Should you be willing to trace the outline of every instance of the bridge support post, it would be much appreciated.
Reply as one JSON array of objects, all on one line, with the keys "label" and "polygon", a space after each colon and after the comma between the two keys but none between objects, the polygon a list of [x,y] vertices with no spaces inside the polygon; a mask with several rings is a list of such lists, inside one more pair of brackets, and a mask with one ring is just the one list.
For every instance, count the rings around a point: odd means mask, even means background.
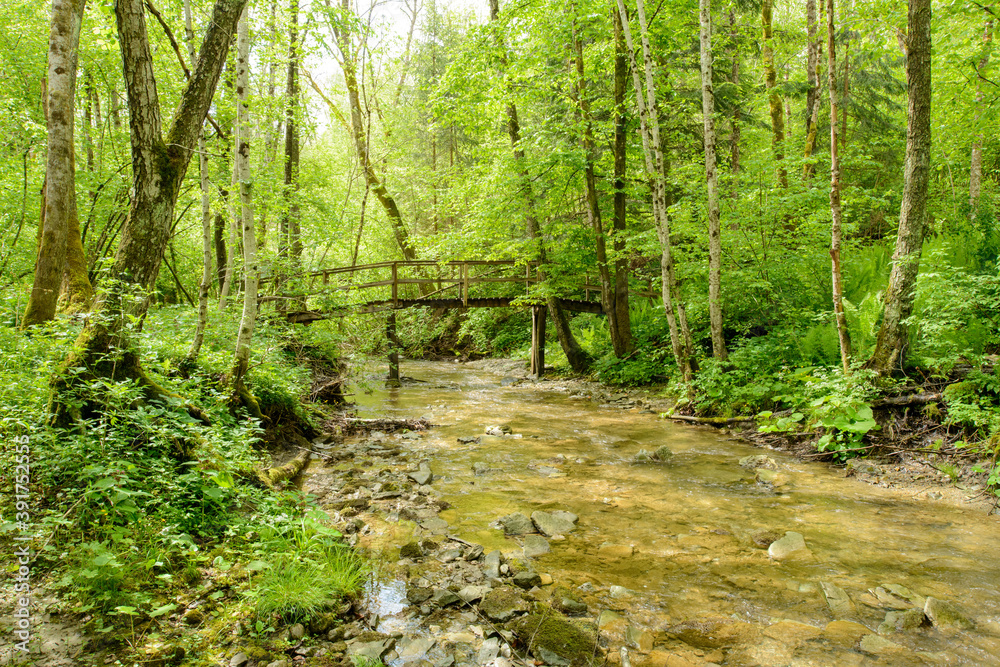
[{"label": "bridge support post", "polygon": [[544,368],[545,336],[547,306],[532,306],[532,335],[531,362],[530,373],[539,379],[543,376]]},{"label": "bridge support post", "polygon": [[399,341],[396,332],[396,314],[394,310],[389,312],[387,320],[386,331],[389,346],[388,363],[389,361],[388,381],[398,383],[400,378],[399,371]]}]

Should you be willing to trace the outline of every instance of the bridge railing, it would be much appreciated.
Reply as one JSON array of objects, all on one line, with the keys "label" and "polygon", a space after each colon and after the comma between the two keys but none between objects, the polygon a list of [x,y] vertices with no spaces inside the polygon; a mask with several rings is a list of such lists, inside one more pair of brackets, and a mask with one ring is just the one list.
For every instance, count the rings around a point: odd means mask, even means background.
[{"label": "bridge railing", "polygon": [[[261,297],[261,301],[284,302],[286,313],[290,310],[315,315],[320,311],[330,314],[337,312],[377,312],[412,306],[445,307],[469,306],[490,307],[510,305],[511,301],[531,296],[532,286],[539,282],[537,262],[524,263],[513,260],[459,260],[444,262],[419,260],[415,261],[389,261],[344,267],[330,268],[284,276],[261,277],[262,291],[268,291],[266,286],[271,285],[271,295]],[[576,280],[561,297],[567,297],[577,311],[602,312],[598,303],[587,305],[592,294],[600,295],[601,289],[588,275],[583,277],[582,284]],[[634,296],[655,298],[657,294],[650,291],[631,291]],[[513,289],[504,289],[502,285],[517,286]]]}]

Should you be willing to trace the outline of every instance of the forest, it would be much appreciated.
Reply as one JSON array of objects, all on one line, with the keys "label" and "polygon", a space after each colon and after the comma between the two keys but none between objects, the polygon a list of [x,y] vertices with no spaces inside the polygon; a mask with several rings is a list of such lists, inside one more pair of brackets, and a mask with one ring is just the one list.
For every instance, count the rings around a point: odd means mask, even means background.
[{"label": "forest", "polygon": [[[5,482],[0,529],[7,548],[5,609],[15,610],[10,656],[35,655],[36,664],[255,665],[396,663],[405,650],[354,650],[383,640],[349,629],[386,557],[364,547],[353,496],[332,511],[303,491],[300,475],[336,438],[425,436],[426,419],[359,416],[351,398],[414,385],[406,370],[412,361],[518,360],[538,386],[582,382],[610,395],[651,396],[661,424],[697,424],[853,473],[862,459],[919,464],[994,510],[1000,500],[1000,228],[1000,143],[995,132],[1000,81],[992,51],[998,6],[974,1],[886,0],[508,0],[12,0],[0,6],[0,193],[0,456]],[[44,623],[16,624],[27,591],[80,636],[67,663],[43,651]],[[373,492],[428,496],[424,462]],[[533,609],[503,642],[544,635],[547,614]],[[308,636],[327,634],[349,648],[308,653]],[[583,664],[545,650],[534,664]],[[466,535],[460,561],[480,559]],[[627,649],[603,657],[629,667]],[[738,657],[723,664],[786,664]],[[663,462],[643,449],[635,461]]]}]

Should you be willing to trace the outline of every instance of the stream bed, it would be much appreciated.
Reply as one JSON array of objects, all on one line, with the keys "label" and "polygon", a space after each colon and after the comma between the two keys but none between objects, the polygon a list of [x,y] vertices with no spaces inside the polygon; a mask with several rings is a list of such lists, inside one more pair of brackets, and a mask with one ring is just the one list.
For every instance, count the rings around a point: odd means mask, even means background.
[{"label": "stream bed", "polygon": [[[971,506],[934,501],[911,490],[882,488],[845,477],[843,470],[754,447],[710,428],[673,424],[647,409],[604,404],[558,381],[532,382],[494,364],[404,362],[402,371],[416,380],[388,389],[372,375],[367,393],[357,390],[358,417],[426,419],[436,426],[418,434],[392,434],[384,437],[407,452],[409,464],[433,471],[433,494],[443,501],[437,525],[408,520],[396,510],[368,515],[360,543],[392,553],[403,544],[435,534],[494,551],[545,575],[545,585],[534,590],[535,599],[546,600],[546,589],[571,591],[587,605],[585,620],[599,629],[609,662],[621,662],[623,645],[632,665],[924,665],[1000,665],[1000,519]],[[475,616],[430,618],[406,599],[407,578],[432,575],[392,556],[371,603],[381,631],[414,638],[474,624]],[[564,511],[579,517],[572,531],[546,539],[547,547],[525,553],[526,535],[507,535],[497,520],[509,514]],[[443,639],[417,656],[438,667],[464,662],[456,653],[448,660]],[[304,489],[322,486],[324,466],[309,466]],[[661,462],[642,458],[664,446],[673,454]],[[398,647],[386,662],[403,665],[407,654]],[[501,426],[510,433],[487,436],[489,426]],[[940,605],[923,616],[927,597]]]}]

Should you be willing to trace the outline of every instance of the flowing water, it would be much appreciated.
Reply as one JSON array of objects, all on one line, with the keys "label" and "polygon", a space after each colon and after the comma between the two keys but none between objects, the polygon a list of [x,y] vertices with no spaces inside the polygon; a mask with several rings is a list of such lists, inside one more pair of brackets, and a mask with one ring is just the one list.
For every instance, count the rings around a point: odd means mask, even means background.
[{"label": "flowing water", "polygon": [[[683,621],[709,616],[741,619],[762,628],[785,619],[822,628],[835,618],[823,594],[821,582],[841,587],[855,603],[846,615],[874,630],[886,614],[869,591],[885,584],[900,584],[920,595],[948,601],[977,624],[974,630],[945,632],[933,627],[888,637],[909,650],[883,657],[878,664],[1000,665],[1000,521],[978,509],[914,498],[915,493],[881,488],[843,477],[843,471],[754,447],[713,430],[661,421],[655,414],[602,407],[551,382],[514,384],[498,373],[459,364],[406,361],[404,373],[424,381],[358,395],[359,417],[425,417],[438,426],[408,445],[417,457],[428,459],[436,477],[433,485],[453,507],[442,513],[454,535],[491,549],[514,550],[519,546],[490,524],[508,512],[564,509],[580,516],[578,528],[535,560],[535,567],[567,587],[623,587],[633,592],[615,603],[623,624],[606,623],[607,633],[625,632],[625,622],[658,631]],[[802,534],[812,556],[777,562],[752,540],[761,531]],[[864,664],[871,658],[832,643],[794,661],[757,655],[758,664]],[[774,459],[787,483],[776,488],[754,482],[754,473],[738,466],[739,458],[763,453]],[[631,463],[640,449],[652,450],[666,444],[675,454],[666,464]],[[506,423],[515,436],[483,436],[485,426]],[[489,474],[474,475],[473,463],[489,463]],[[459,444],[459,436],[482,436],[480,444]]]}]

